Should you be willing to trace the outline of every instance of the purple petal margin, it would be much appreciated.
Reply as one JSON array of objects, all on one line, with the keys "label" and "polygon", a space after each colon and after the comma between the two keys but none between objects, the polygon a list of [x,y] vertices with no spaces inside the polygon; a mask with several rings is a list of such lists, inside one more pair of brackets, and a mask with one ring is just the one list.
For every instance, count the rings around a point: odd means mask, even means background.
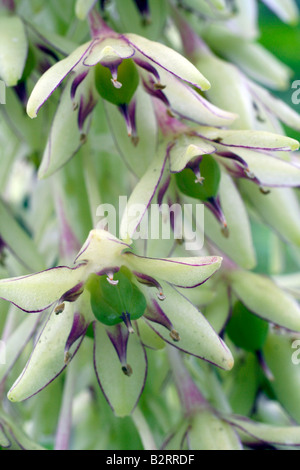
[{"label": "purple petal margin", "polygon": [[[76,62],[76,63],[71,66],[69,70],[68,70],[54,87],[50,93],[49,94],[38,107],[36,110],[36,114],[38,113],[40,109],[43,105],[49,98],[52,94],[59,86],[62,82],[74,69],[83,59],[87,53],[91,48],[94,44],[95,40],[90,42],[87,48],[81,56]],[[52,67],[55,67],[56,63],[55,65]]]},{"label": "purple petal margin", "polygon": [[[105,392],[103,387],[101,383],[100,377],[98,373],[96,361],[96,341],[94,341],[94,356],[93,354],[94,360],[94,367],[97,380],[100,388],[104,396],[112,410],[113,411],[115,410],[114,409],[109,399],[109,398]],[[144,354],[145,364],[145,372],[143,384],[142,386],[136,402],[133,407],[132,412],[133,412],[137,405],[139,401],[141,394],[142,394],[145,387],[146,380],[148,372],[148,361],[146,351],[144,346],[141,342],[142,349]],[[95,326],[96,322],[94,322],[94,336],[95,334]]]}]

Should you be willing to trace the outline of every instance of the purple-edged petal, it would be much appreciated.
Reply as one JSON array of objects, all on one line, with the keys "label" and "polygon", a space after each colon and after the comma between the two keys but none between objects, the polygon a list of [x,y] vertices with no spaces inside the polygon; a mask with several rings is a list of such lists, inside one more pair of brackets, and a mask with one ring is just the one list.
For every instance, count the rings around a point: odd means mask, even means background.
[{"label": "purple-edged petal", "polygon": [[5,82],[7,86],[15,86],[22,76],[28,52],[28,42],[24,23],[19,16],[13,15],[0,15],[0,41],[1,45],[0,60],[0,76]]},{"label": "purple-edged petal", "polygon": [[155,194],[162,178],[168,156],[168,151],[166,151],[164,146],[162,145],[158,150],[155,158],[144,175],[137,184],[130,197],[123,216],[120,229],[121,239],[127,241],[131,240],[138,227],[146,213]]},{"label": "purple-edged petal", "polygon": [[46,309],[60,299],[64,294],[75,286],[80,284],[86,268],[82,265],[75,268],[61,267],[53,268],[36,274],[32,274],[16,278],[4,279],[0,280],[0,298],[7,300],[26,312],[39,312]]},{"label": "purple-edged petal", "polygon": [[29,360],[20,376],[13,385],[8,393],[8,398],[15,402],[22,401],[37,393],[51,382],[62,372],[77,350],[81,340],[76,342],[68,353],[67,362],[65,355],[65,349],[74,321],[74,304],[70,303],[65,306],[64,312],[58,315],[53,311],[46,323],[39,337]]},{"label": "purple-edged petal", "polygon": [[[210,84],[194,65],[179,53],[161,43],[151,41],[143,37],[131,33],[125,35],[126,38],[131,45],[141,54],[141,58],[145,58],[154,63],[163,69],[180,79],[200,89],[205,90],[210,89]],[[136,57],[139,57],[138,53]]]},{"label": "purple-edged petal", "polygon": [[147,358],[143,347],[137,334],[131,334],[128,341],[127,350],[127,367],[130,365],[131,375],[124,373],[120,362],[120,358],[113,343],[109,338],[104,327],[100,324],[96,322],[94,331],[95,335],[94,362],[97,378],[100,386],[108,402],[116,415],[122,417],[130,414],[134,409],[139,399],[144,387],[147,373]]},{"label": "purple-edged petal", "polygon": [[[76,154],[84,142],[87,129],[87,125],[86,121],[97,102],[97,95],[94,86],[94,76],[92,70],[81,82],[74,85],[74,80],[70,79],[64,89],[51,126],[50,132],[38,174],[39,178],[44,178],[49,176],[59,169]],[[71,100],[69,96],[76,92],[74,100]],[[82,78],[82,74],[80,74],[78,79]]]},{"label": "purple-edged petal", "polygon": [[[80,20],[84,20],[87,16],[94,6],[97,0],[78,0],[76,1],[75,10],[76,15]],[[103,1],[100,3],[103,4]]]},{"label": "purple-edged petal", "polygon": [[292,296],[282,290],[269,278],[260,274],[238,269],[228,271],[228,278],[232,289],[235,294],[250,311],[268,321],[293,331],[300,332],[300,309],[299,305]]},{"label": "purple-edged petal", "polygon": [[65,347],[64,354],[65,362],[68,361],[70,353],[71,348],[78,339],[84,336],[87,330],[89,323],[86,319],[84,315],[82,313],[76,312],[74,316],[72,327],[66,342]]},{"label": "purple-edged petal", "polygon": [[255,182],[261,186],[280,187],[292,187],[300,185],[300,168],[294,164],[266,152],[253,150],[244,148],[236,148],[231,150],[246,162],[248,169],[248,176],[245,172],[243,167],[229,158],[220,160],[233,175],[239,177],[251,177]]},{"label": "purple-edged petal", "polygon": [[299,142],[294,139],[281,135],[263,131],[249,130],[228,130],[205,127],[197,127],[197,134],[201,137],[209,140],[219,148],[224,150],[224,147],[238,147],[255,150],[278,151],[294,151],[299,149]]},{"label": "purple-edged petal", "polygon": [[96,229],[91,231],[86,241],[76,259],[77,262],[88,262],[89,272],[94,272],[101,275],[117,272],[119,267],[121,266],[122,260],[121,253],[126,249],[131,247],[114,236],[105,230]]},{"label": "purple-edged petal", "polygon": [[132,253],[125,253],[123,257],[124,263],[130,269],[136,272],[143,273],[156,279],[159,279],[175,285],[179,287],[191,288],[202,284],[220,268],[222,260],[222,258],[216,256],[208,257],[171,258],[162,259],[148,258],[136,255]]},{"label": "purple-edged petal", "polygon": [[129,331],[126,326],[122,324],[117,325],[106,328],[107,334],[114,347],[119,359],[120,363],[122,367],[122,370],[125,375],[130,375],[130,366],[128,369],[127,358],[127,348],[129,336]]},{"label": "purple-edged petal", "polygon": [[244,433],[250,436],[256,440],[262,442],[274,445],[291,446],[300,446],[300,426],[276,426],[253,421],[243,416],[233,416],[223,417],[228,423],[232,425],[244,434]]},{"label": "purple-edged petal", "polygon": [[74,100],[76,93],[78,87],[86,77],[88,75],[89,71],[90,70],[86,70],[81,73],[77,75],[76,76],[73,81],[72,84],[70,93],[71,99],[72,100]]},{"label": "purple-edged petal", "polygon": [[37,83],[34,88],[28,101],[27,108],[27,113],[31,118],[35,118],[40,108],[70,72],[76,68],[83,60],[94,43],[90,41],[77,48],[74,52],[64,59],[58,62],[49,69],[42,76]]},{"label": "purple-edged petal", "polygon": [[[233,359],[230,351],[205,318],[197,308],[185,297],[169,285],[165,284],[164,291],[166,298],[159,306],[167,317],[172,325],[174,330],[178,333],[179,338],[174,339],[170,337],[169,330],[165,326],[146,320],[149,324],[166,342],[183,351],[212,363],[226,370],[230,370],[233,366]],[[153,305],[151,308],[155,308],[157,300],[150,289],[142,286],[140,287]]]}]

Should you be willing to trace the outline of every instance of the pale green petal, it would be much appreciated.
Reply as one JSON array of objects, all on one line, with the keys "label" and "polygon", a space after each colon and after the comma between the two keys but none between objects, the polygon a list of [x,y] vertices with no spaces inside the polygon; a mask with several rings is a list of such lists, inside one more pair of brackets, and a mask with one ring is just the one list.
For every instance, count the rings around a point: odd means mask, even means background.
[{"label": "pale green petal", "polygon": [[39,178],[44,178],[49,176],[59,169],[73,157],[84,143],[85,129],[81,132],[78,126],[78,116],[80,108],[80,101],[87,103],[91,98],[96,104],[96,93],[94,90],[94,76],[92,70],[78,87],[75,101],[78,109],[74,110],[74,104],[70,97],[70,92],[72,85],[72,78],[70,77],[68,83],[62,93],[60,101],[55,114],[41,164],[38,173]]},{"label": "pale green petal", "polygon": [[[33,241],[17,222],[4,203],[0,200],[0,232],[3,240],[11,250],[14,255],[25,265],[28,270],[42,270],[44,267],[44,262]],[[0,298],[1,296],[1,286],[0,288]]]},{"label": "pale green petal", "polygon": [[59,267],[51,269],[35,274],[31,274],[26,276],[0,280],[0,297],[16,305],[23,310],[30,312],[36,312],[44,310],[60,299],[65,293],[74,287],[82,283],[86,268],[84,265],[73,269],[66,267]]},{"label": "pale green petal", "polygon": [[260,192],[258,186],[247,180],[243,180],[239,182],[243,193],[247,195],[251,202],[254,206],[256,211],[268,225],[275,229],[276,232],[287,241],[299,246],[300,244],[300,205],[296,194],[294,190],[290,188],[272,188],[270,194],[265,195]]},{"label": "pale green petal", "polygon": [[300,308],[297,302],[289,295],[282,290],[268,277],[255,273],[239,270],[233,270],[228,273],[228,278],[231,286],[234,292],[237,296],[248,309],[255,314],[269,321],[294,331],[300,332]]},{"label": "pale green petal", "polygon": [[[291,187],[300,185],[300,168],[293,164],[285,161],[279,158],[266,153],[256,151],[243,148],[233,148],[234,153],[241,157],[247,164],[250,172],[257,178],[262,185],[268,186]],[[224,164],[231,163],[223,160]]]},{"label": "pale green petal", "polygon": [[225,326],[229,317],[230,311],[230,305],[226,285],[219,283],[216,289],[215,295],[214,297],[205,308],[205,316],[216,332],[219,334],[221,333]]},{"label": "pale green petal", "polygon": [[161,339],[159,335],[155,333],[151,327],[145,322],[143,318],[142,318],[137,322],[138,328],[138,333],[142,343],[145,347],[156,350],[162,349],[165,347],[166,343]]},{"label": "pale green petal", "polygon": [[127,354],[127,361],[132,369],[132,375],[128,376],[123,373],[121,364],[115,349],[113,345],[108,337],[104,328],[101,324],[97,323],[95,327],[95,342],[94,361],[97,377],[102,390],[114,412],[117,416],[122,417],[129,415],[134,409],[144,387],[147,369],[146,355],[137,334],[131,334],[128,341]]},{"label": "pale green petal", "polygon": [[24,432],[20,423],[16,418],[12,419],[13,418],[1,410],[0,413],[0,445],[4,447],[4,448],[12,446],[12,450],[18,449],[30,451],[40,451],[45,449],[29,438]]},{"label": "pale green petal", "polygon": [[[137,177],[141,178],[144,174],[151,163],[156,152],[157,146],[157,122],[152,102],[151,97],[143,88],[139,86],[136,91],[135,95],[136,99],[136,119],[138,142],[134,146],[132,141],[128,136],[128,131],[123,117],[115,105],[105,102],[105,109],[111,132],[114,137],[115,144],[120,154],[125,161],[127,165]],[[101,139],[98,144],[101,145]]]},{"label": "pale green petal", "polygon": [[293,0],[263,0],[266,5],[276,13],[281,20],[286,22],[289,23],[294,24],[298,21],[299,17],[299,11],[296,2]]},{"label": "pale green petal", "polygon": [[6,355],[6,360],[5,364],[0,363],[0,384],[9,372],[22,351],[33,335],[36,330],[38,324],[40,320],[39,316],[35,315],[31,315],[26,317],[14,331],[6,341],[6,345],[5,349]]},{"label": "pale green petal", "polygon": [[235,431],[230,425],[219,418],[210,410],[196,412],[193,419],[190,430],[188,434],[191,450],[242,450],[242,445]]},{"label": "pale green petal", "polygon": [[209,102],[193,89],[180,81],[171,75],[164,71],[160,71],[160,75],[161,83],[167,87],[163,89],[163,93],[167,98],[170,104],[171,109],[182,117],[189,119],[200,124],[219,127],[220,126],[228,126],[232,124],[237,117],[237,115],[227,111],[223,110]]},{"label": "pale green petal", "polygon": [[[211,89],[206,92],[208,99],[214,104],[229,112],[236,114],[237,118],[231,126],[232,129],[250,129],[254,127],[253,106],[251,97],[243,76],[236,66],[210,54],[207,54],[200,57],[197,63],[199,67],[208,78],[212,85]],[[215,72],[217,68],[218,73]]]},{"label": "pale green petal", "polygon": [[146,212],[155,194],[164,172],[167,156],[164,144],[163,145],[159,147],[156,155],[145,174],[142,177],[134,189],[129,199],[122,218],[120,229],[120,238],[127,242],[131,240],[134,235]]},{"label": "pale green petal", "polygon": [[21,19],[16,16],[0,16],[0,42],[1,46],[0,53],[0,76],[5,82],[7,86],[15,86],[22,76],[28,52],[28,43],[24,25]]},{"label": "pale green petal", "polygon": [[244,417],[240,416],[230,416],[227,421],[233,425],[238,429],[255,438],[260,441],[267,443],[288,446],[300,446],[300,426],[275,426],[254,421]]},{"label": "pale green petal", "polygon": [[87,56],[84,60],[84,65],[89,66],[93,66],[100,62],[104,61],[107,63],[116,61],[118,59],[124,59],[132,57],[134,54],[134,49],[130,46],[127,43],[124,39],[120,38],[108,38],[104,40],[95,44],[90,50]]},{"label": "pale green petal", "polygon": [[163,44],[149,40],[141,36],[134,34],[126,34],[125,36],[129,41],[143,56],[184,81],[203,90],[209,89],[210,85],[209,83],[198,70],[195,66],[179,53]]},{"label": "pale green petal", "polygon": [[[67,303],[62,314],[58,315],[52,312],[37,342],[30,358],[22,373],[13,385],[8,393],[8,397],[10,401],[17,402],[25,400],[35,394],[47,385],[66,367],[65,358],[65,346],[73,323],[74,313],[74,303]],[[74,352],[75,345],[72,349]]]},{"label": "pale green petal", "polygon": [[197,131],[199,135],[212,141],[212,145],[216,141],[221,144],[220,149],[224,146],[233,147],[233,152],[235,147],[244,147],[248,149],[269,150],[287,151],[291,150],[294,151],[299,149],[299,142],[296,140],[283,135],[281,135],[263,131],[249,130],[227,130],[210,128],[204,127],[198,127]]}]

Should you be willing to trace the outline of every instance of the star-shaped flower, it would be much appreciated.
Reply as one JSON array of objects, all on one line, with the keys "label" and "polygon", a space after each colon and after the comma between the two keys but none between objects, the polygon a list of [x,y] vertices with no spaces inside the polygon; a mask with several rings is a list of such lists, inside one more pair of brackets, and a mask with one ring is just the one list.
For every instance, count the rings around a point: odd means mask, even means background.
[{"label": "star-shaped flower", "polygon": [[[174,258],[156,259],[139,256],[133,253],[128,245],[103,230],[93,230],[76,259],[74,267],[59,266],[39,273],[0,281],[0,297],[11,302],[26,312],[38,313],[52,306],[52,311],[37,341],[33,352],[23,372],[9,392],[9,398],[13,401],[23,400],[37,393],[56,377],[73,357],[86,333],[94,338],[94,361],[97,378],[104,393],[117,415],[125,415],[132,411],[144,387],[147,369],[146,346],[162,347],[160,338],[186,352],[207,360],[225,369],[230,369],[233,365],[231,353],[198,310],[179,292],[176,288],[190,288],[203,284],[220,266],[222,260],[218,257]],[[93,323],[93,333],[88,327]]]}]

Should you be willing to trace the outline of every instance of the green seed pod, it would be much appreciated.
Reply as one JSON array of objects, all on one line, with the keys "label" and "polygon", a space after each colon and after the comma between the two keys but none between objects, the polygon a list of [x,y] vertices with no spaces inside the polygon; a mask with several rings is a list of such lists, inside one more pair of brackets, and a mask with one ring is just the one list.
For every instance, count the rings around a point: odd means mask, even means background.
[{"label": "green seed pod", "polygon": [[124,59],[118,68],[118,74],[117,78],[118,82],[122,86],[118,87],[114,85],[110,69],[98,63],[95,67],[95,80],[96,88],[101,97],[113,104],[119,106],[129,104],[139,84],[139,77],[137,69],[134,63],[131,59]]},{"label": "green seed pod", "polygon": [[254,352],[260,350],[263,346],[267,338],[269,326],[267,322],[251,313],[240,301],[237,301],[233,308],[232,316],[229,322],[226,330],[230,338],[236,346],[240,347],[248,351]]},{"label": "green seed pod", "polygon": [[113,285],[109,282],[106,275],[102,276],[92,275],[87,283],[87,287],[91,294],[91,307],[96,318],[102,323],[109,326],[115,325],[123,321],[123,315],[129,314],[131,320],[135,320],[141,317],[144,313],[147,305],[145,297],[135,284],[134,285],[129,276],[130,274],[126,268],[121,268],[120,272],[114,275],[114,282],[118,280],[118,284]]},{"label": "green seed pod", "polygon": [[22,76],[20,80],[21,82],[25,82],[30,76],[36,65],[36,59],[34,51],[32,47],[30,45],[28,48],[28,52],[26,61]]},{"label": "green seed pod", "polygon": [[196,179],[195,173],[191,168],[187,168],[181,172],[176,174],[176,178],[177,184],[181,192],[189,196],[203,201],[207,201],[217,196],[220,182],[221,174],[219,166],[215,159],[210,155],[204,155],[199,166],[202,181],[201,185]]}]

